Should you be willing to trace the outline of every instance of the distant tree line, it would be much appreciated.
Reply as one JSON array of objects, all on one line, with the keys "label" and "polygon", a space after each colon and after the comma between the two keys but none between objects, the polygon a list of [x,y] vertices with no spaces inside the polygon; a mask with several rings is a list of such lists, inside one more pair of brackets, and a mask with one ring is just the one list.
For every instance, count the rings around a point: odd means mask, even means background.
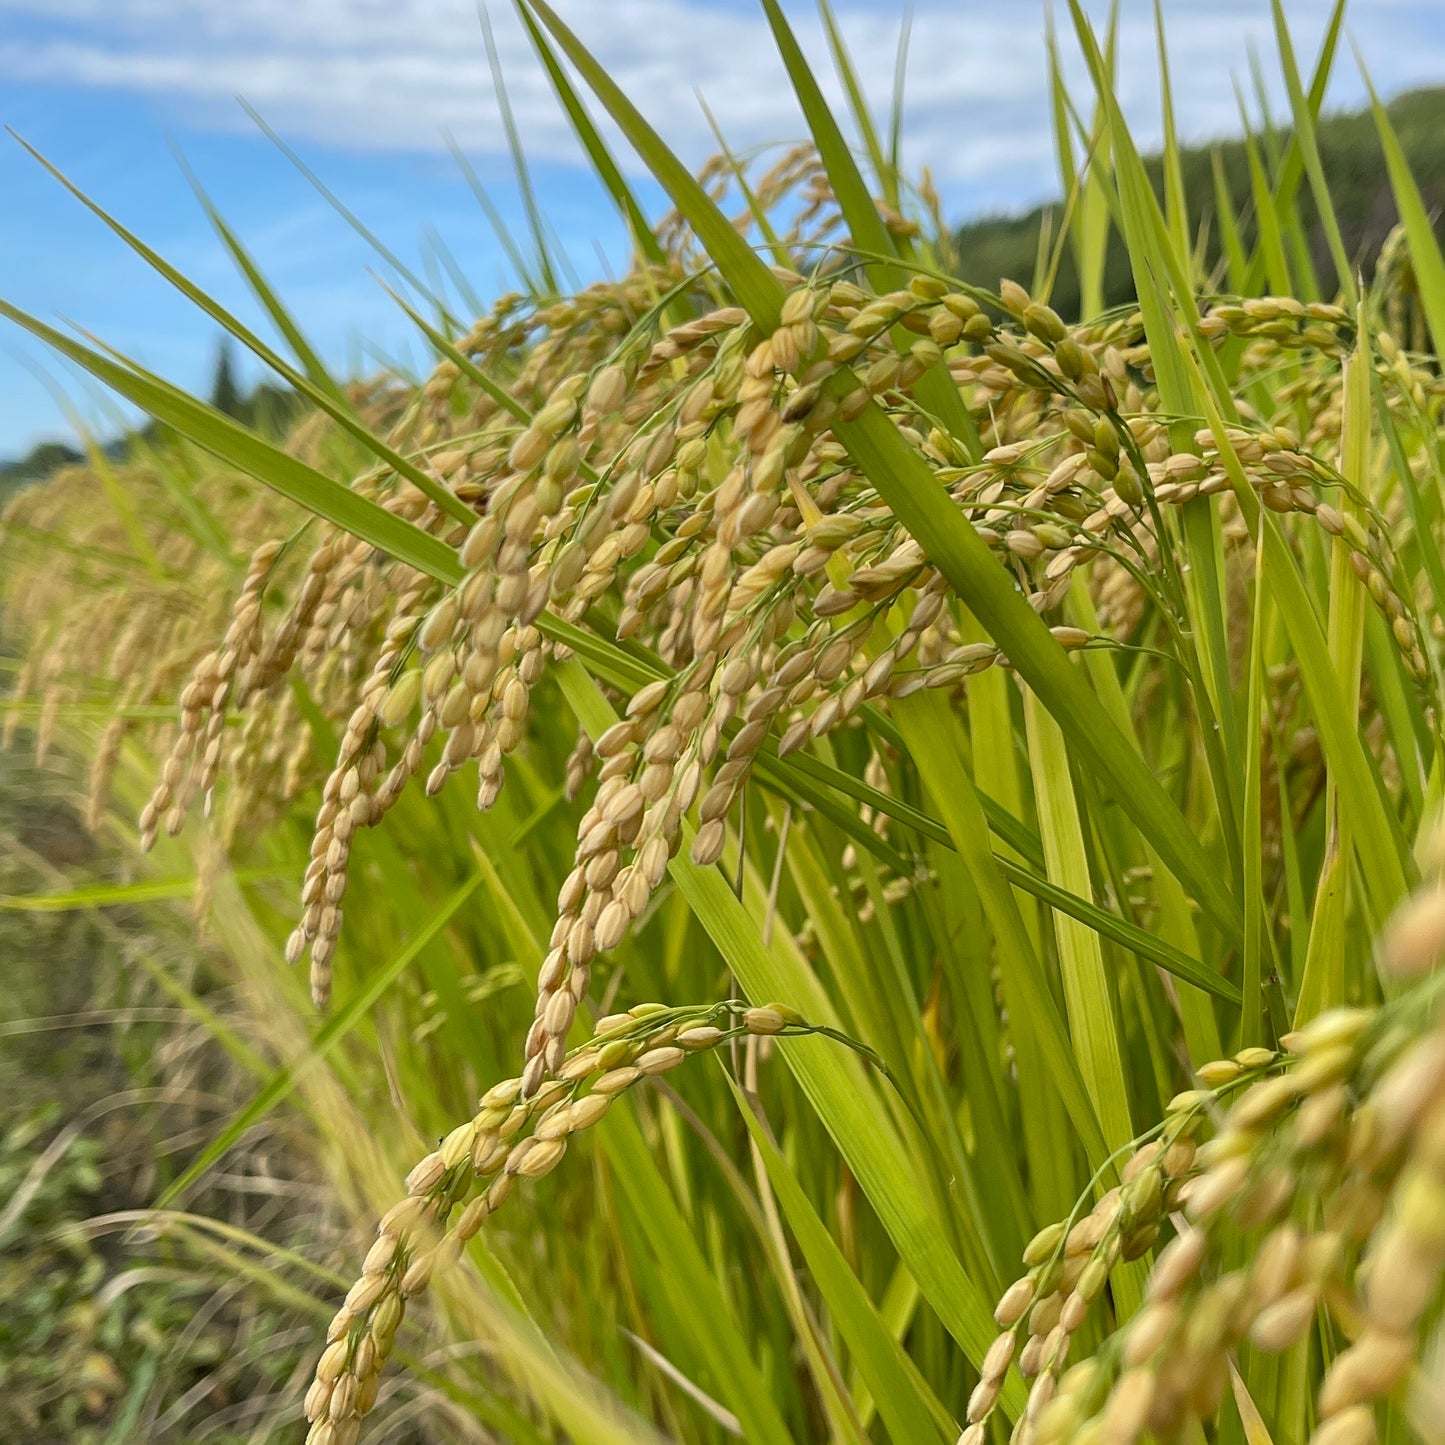
[{"label": "distant tree line", "polygon": [[[272,435],[285,429],[307,405],[291,388],[263,381],[246,390],[237,382],[231,345],[227,338],[220,344],[208,399],[214,408],[250,428]],[[85,454],[70,444],[45,440],[20,459],[0,464],[0,501],[15,488],[42,478],[61,467],[82,462]],[[105,453],[113,457],[124,457],[133,447],[164,442],[171,434],[170,428],[154,420],[103,445]]]}]

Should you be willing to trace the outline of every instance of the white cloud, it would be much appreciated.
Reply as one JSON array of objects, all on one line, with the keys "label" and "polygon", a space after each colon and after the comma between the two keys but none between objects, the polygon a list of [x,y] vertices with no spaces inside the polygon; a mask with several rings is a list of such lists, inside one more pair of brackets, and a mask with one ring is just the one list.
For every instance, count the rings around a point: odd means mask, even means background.
[{"label": "white cloud", "polygon": [[[12,21],[0,49],[0,77],[127,91],[157,98],[187,124],[225,130],[247,126],[233,98],[242,95],[291,139],[366,151],[439,152],[449,131],[474,155],[503,154],[504,144],[473,0],[0,0]],[[1053,163],[1045,84],[1042,0],[921,0],[916,12],[907,89],[909,163],[931,166],[956,205],[1018,202],[1050,189]],[[803,129],[761,12],[755,5],[701,0],[564,0],[559,7],[619,83],[689,161],[699,162],[713,146],[694,94],[700,90],[736,147],[795,138]],[[1259,47],[1271,76],[1273,41],[1267,0],[1223,0],[1207,7],[1179,2],[1165,4],[1180,128],[1190,138],[1238,129],[1232,77],[1246,77],[1247,46]],[[1432,0],[1356,0],[1349,13],[1377,82],[1386,91],[1445,77],[1445,27]],[[530,158],[567,164],[578,159],[574,141],[509,4],[491,6],[507,85]],[[1124,0],[1120,42],[1121,95],[1145,142],[1158,135],[1152,5]],[[889,93],[901,3],[839,3],[847,39],[875,103]],[[1328,11],[1326,0],[1288,0],[1301,65],[1309,66]],[[830,77],[824,40],[811,4],[788,5],[803,45]],[[1333,96],[1341,103],[1358,101],[1362,88],[1345,51]],[[1068,68],[1083,94],[1083,70],[1075,59]],[[1063,10],[1060,40],[1072,50]]]}]

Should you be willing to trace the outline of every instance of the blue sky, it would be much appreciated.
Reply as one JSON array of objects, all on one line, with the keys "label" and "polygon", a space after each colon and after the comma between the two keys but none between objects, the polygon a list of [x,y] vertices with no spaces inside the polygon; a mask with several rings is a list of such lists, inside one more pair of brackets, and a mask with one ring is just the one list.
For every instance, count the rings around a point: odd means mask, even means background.
[{"label": "blue sky", "polygon": [[[421,365],[408,325],[370,273],[382,263],[249,120],[236,97],[248,99],[385,243],[420,270],[434,230],[484,298],[510,285],[505,260],[446,145],[454,136],[511,222],[521,222],[473,0],[0,0],[0,118],[199,284],[259,325],[174,156],[178,149],[324,353],[339,370],[373,370],[382,358]],[[908,165],[930,167],[953,217],[1024,206],[1056,190],[1045,89],[1043,0],[917,0],[908,78]],[[205,387],[217,346],[217,329],[145,267],[9,138],[0,136],[0,295],[52,322],[63,317],[187,387]],[[803,133],[755,0],[553,0],[685,158],[699,164],[712,149],[699,91],[737,148],[792,139]],[[584,280],[621,258],[620,228],[580,162],[564,120],[504,0],[491,4],[508,86],[548,218]],[[1251,42],[1274,76],[1268,0],[1164,1],[1181,131],[1195,139],[1237,130],[1234,79],[1244,77]],[[110,431],[112,414],[92,387],[8,324],[0,323],[0,457],[22,453],[42,437],[70,435],[56,385],[92,424]],[[1384,92],[1445,81],[1445,6],[1438,0],[1352,0],[1347,24]],[[1151,3],[1122,0],[1121,92],[1141,142],[1158,136]],[[888,96],[902,0],[834,0],[874,101]],[[1329,7],[1325,0],[1285,0],[1302,64],[1310,64]],[[827,65],[812,0],[786,3],[808,52]],[[1364,90],[1348,51],[1339,59],[1331,104],[1357,105]]]}]

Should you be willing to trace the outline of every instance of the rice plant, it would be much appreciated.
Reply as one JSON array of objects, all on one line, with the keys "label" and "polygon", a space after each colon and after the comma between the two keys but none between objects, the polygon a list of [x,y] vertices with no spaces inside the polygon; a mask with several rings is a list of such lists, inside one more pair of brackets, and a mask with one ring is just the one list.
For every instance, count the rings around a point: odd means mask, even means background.
[{"label": "rice plant", "polygon": [[[970,276],[927,184],[909,186],[864,108],[833,116],[778,4],[764,4],[811,139],[770,166],[726,155],[695,178],[543,0],[521,0],[521,16],[635,242],[628,273],[569,295],[538,282],[465,327],[400,298],[437,358],[423,385],[340,386],[221,227],[291,349],[288,361],[104,212],[111,227],[316,408],[279,447],[140,368],[0,303],[0,310],[175,430],[177,440],[114,473],[73,470],[18,497],[5,514],[5,616],[29,646],[9,712],[38,711],[38,734],[93,748],[92,825],[114,832],[113,788],[164,890],[189,891],[270,1039],[254,1097],[164,1193],[179,1198],[273,1108],[295,1108],[344,1211],[367,1226],[303,1402],[308,1445],[351,1445],[363,1426],[425,1410],[460,1439],[1029,1441],[1445,1439],[1439,1322],[1445,1246],[1445,1065],[1434,966],[1445,950],[1439,649],[1444,261],[1383,107],[1374,106],[1402,222],[1364,284],[1339,238],[1313,133],[1343,22],[1337,7],[1309,78],[1275,9],[1293,131],[1259,159],[1250,230],[1221,191],[1206,221],[1229,238],[1223,275],[1202,273],[1204,204],[1177,184],[1171,121],[1157,197],[1113,92],[1111,45],[1070,5],[1093,96],[1068,95],[1051,51],[1066,206],[1057,237],[1027,280]],[[575,82],[580,78],[676,207],[649,226]],[[1127,251],[1138,307],[1097,307],[1108,249]],[[1064,318],[1048,302],[1063,253],[1071,250],[1086,314]],[[1335,271],[1316,276],[1300,216],[1308,185]],[[831,22],[846,95],[860,93]]]}]

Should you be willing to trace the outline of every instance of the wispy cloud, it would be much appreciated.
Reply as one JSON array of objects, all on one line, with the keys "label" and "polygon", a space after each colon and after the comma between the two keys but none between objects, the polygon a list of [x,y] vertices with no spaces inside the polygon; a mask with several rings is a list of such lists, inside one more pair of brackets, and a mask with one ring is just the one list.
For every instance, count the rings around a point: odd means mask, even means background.
[{"label": "wispy cloud", "polygon": [[[0,0],[12,19],[0,51],[0,77],[136,92],[160,99],[186,126],[225,129],[247,124],[233,100],[243,95],[291,138],[360,151],[439,152],[448,133],[477,155],[501,153],[502,139],[473,0]],[[1048,187],[1052,163],[1044,109],[1043,4],[1036,0],[984,4],[926,0],[917,6],[908,78],[909,160],[929,167],[950,188],[971,188],[988,204],[1027,198]],[[570,0],[561,10],[628,92],[637,98],[690,160],[701,160],[713,144],[693,92],[702,92],[736,145],[793,139],[802,128],[758,7],[715,0]],[[1249,46],[1273,49],[1265,0],[1223,0],[1212,5],[1166,4],[1181,130],[1192,138],[1224,133],[1238,126],[1231,76],[1244,76]],[[1350,18],[1379,85],[1390,90],[1445,74],[1445,24],[1432,0],[1355,0]],[[509,4],[492,6],[510,95],[530,154],[539,161],[574,162],[575,144]],[[1146,140],[1157,127],[1152,5],[1125,0],[1119,40],[1122,96]],[[871,94],[881,103],[889,91],[901,4],[842,4],[839,8],[848,41]],[[1326,0],[1289,0],[1287,7],[1306,64],[1329,11]],[[811,4],[789,6],[805,46],[826,71],[826,47]],[[1362,88],[1347,57],[1334,95],[1341,102],[1357,99]]]}]

